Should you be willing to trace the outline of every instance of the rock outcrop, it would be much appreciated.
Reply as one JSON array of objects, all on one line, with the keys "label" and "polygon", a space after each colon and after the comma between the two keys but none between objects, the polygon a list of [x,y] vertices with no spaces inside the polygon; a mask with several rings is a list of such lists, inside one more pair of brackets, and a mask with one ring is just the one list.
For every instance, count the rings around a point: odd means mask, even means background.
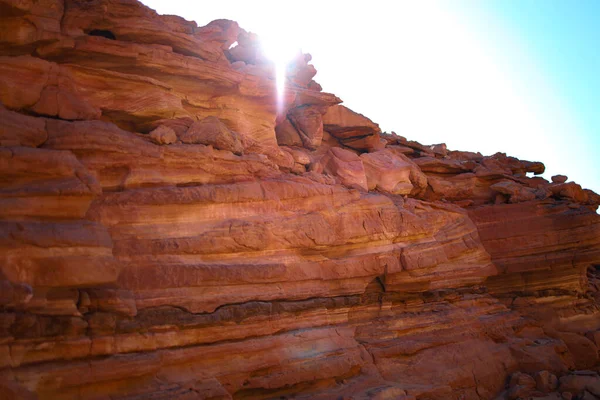
[{"label": "rock outcrop", "polygon": [[375,122],[343,106],[335,95],[321,92],[309,55],[300,54],[288,65],[283,97],[278,99],[273,65],[261,52],[258,39],[231,21],[219,20],[202,27],[176,16],[161,16],[134,0],[0,0],[0,397],[26,399],[433,399],[599,398],[600,303],[600,196],[558,175],[550,182],[540,177],[545,165],[509,157],[448,150],[445,144],[427,146],[381,130]]}]

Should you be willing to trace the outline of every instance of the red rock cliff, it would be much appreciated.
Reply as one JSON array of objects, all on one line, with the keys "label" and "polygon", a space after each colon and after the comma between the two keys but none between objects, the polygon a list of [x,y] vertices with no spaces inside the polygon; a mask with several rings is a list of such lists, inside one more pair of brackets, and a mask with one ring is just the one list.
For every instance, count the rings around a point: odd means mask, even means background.
[{"label": "red rock cliff", "polygon": [[600,217],[596,212],[600,197],[559,175],[552,183],[526,173],[542,174],[544,165],[507,156],[451,151],[444,145],[425,146],[393,134],[382,133],[377,124],[340,104],[338,97],[320,91],[309,55],[299,55],[289,67],[283,104],[277,105],[273,67],[261,53],[256,38],[231,21],[217,20],[202,28],[177,16],[160,16],[134,0],[0,0],[0,398],[58,399],[262,399],[266,398],[367,399],[476,399],[575,396],[600,396],[598,353],[600,342]]}]

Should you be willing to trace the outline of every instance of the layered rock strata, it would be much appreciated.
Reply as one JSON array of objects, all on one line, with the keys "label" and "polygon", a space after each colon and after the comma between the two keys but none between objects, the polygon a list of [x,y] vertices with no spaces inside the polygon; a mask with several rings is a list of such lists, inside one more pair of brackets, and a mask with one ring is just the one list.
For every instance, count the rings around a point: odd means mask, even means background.
[{"label": "layered rock strata", "polygon": [[342,398],[363,399],[477,399],[573,396],[598,398],[600,329],[600,196],[558,175],[549,182],[540,177],[545,165],[509,157],[448,150],[445,144],[427,146],[381,130],[375,122],[343,106],[335,95],[321,92],[309,55],[300,54],[288,65],[284,96],[277,96],[274,67],[261,52],[259,39],[231,21],[219,20],[202,27],[176,16],[161,16],[134,0],[0,0],[0,381],[0,397],[24,399],[190,399]]}]

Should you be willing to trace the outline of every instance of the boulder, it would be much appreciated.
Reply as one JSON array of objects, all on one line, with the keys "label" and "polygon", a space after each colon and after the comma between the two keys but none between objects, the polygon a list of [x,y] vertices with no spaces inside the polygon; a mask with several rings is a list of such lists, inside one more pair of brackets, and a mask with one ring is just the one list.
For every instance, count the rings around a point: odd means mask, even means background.
[{"label": "boulder", "polygon": [[517,372],[512,375],[509,382],[508,399],[513,400],[530,397],[536,387],[536,383],[533,377],[527,374]]},{"label": "boulder", "polygon": [[508,180],[504,180],[490,186],[491,189],[495,191],[509,196],[509,203],[517,203],[529,201],[536,199],[536,194],[534,190],[530,188],[525,187],[513,181]]},{"label": "boulder", "polygon": [[579,369],[593,368],[599,360],[598,349],[594,343],[586,337],[577,333],[567,332],[551,332],[552,336],[559,338],[564,341],[569,351],[573,356],[575,363],[575,367]]},{"label": "boulder", "polygon": [[340,140],[341,144],[356,150],[371,151],[380,147],[379,136],[380,130],[379,126],[366,117],[353,111],[346,107],[341,105],[336,105],[329,108],[323,116],[323,124],[324,130],[328,132],[333,136]]},{"label": "boulder", "polygon": [[277,125],[275,129],[277,142],[281,146],[303,146],[303,142],[298,131],[287,117],[282,122]]},{"label": "boulder", "polygon": [[360,157],[353,152],[345,149],[332,147],[320,160],[320,164],[323,172],[339,178],[342,184],[349,187],[353,187],[361,190],[368,191],[368,185],[364,166]]},{"label": "boulder", "polygon": [[576,395],[581,395],[584,391],[588,391],[596,395],[600,395],[600,378],[597,374],[585,375],[580,375],[573,374],[564,376],[559,379],[559,388],[558,388],[560,392],[570,392]]},{"label": "boulder", "polygon": [[174,130],[169,127],[165,125],[161,125],[155,129],[151,132],[150,132],[149,136],[154,143],[158,144],[171,144],[177,142],[177,136]]},{"label": "boulder", "polygon": [[554,184],[549,187],[549,189],[554,197],[571,200],[581,204],[589,202],[589,194],[581,188],[582,187],[574,182],[564,183]]},{"label": "boulder", "polygon": [[565,175],[555,175],[551,177],[552,182],[555,183],[564,183],[567,181],[568,177]]},{"label": "boulder", "polygon": [[441,144],[430,145],[429,148],[433,153],[440,157],[445,157],[448,155],[448,151],[447,147],[445,143],[439,143]]},{"label": "boulder", "polygon": [[360,157],[364,166],[369,190],[376,189],[386,193],[406,195],[412,193],[413,187],[410,177],[412,167],[411,163],[404,161],[392,151],[386,150],[382,150],[375,152],[362,154]]},{"label": "boulder", "polygon": [[548,371],[539,371],[534,376],[536,384],[537,389],[544,393],[548,393],[556,390],[558,386],[558,378],[553,374]]},{"label": "boulder", "polygon": [[210,145],[217,149],[230,151],[235,154],[241,154],[244,149],[239,134],[232,131],[216,117],[207,117],[199,121],[193,123],[186,132],[179,137],[182,142],[188,144],[199,144]]},{"label": "boulder", "polygon": [[323,138],[323,130],[322,113],[319,107],[313,106],[304,106],[294,108],[288,113],[288,117],[291,123],[299,135],[303,145],[309,149],[316,149],[320,145]]}]

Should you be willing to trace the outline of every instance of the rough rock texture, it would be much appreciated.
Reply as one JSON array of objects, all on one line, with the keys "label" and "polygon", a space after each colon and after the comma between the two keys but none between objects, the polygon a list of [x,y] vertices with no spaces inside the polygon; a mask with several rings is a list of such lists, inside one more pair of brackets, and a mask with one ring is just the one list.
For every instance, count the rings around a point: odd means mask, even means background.
[{"label": "rough rock texture", "polygon": [[231,21],[219,20],[202,27],[176,16],[160,16],[134,0],[0,0],[0,398],[37,399],[434,399],[599,398],[600,294],[600,196],[558,176],[552,183],[526,173],[543,174],[545,165],[509,157],[448,150],[445,144],[425,145],[382,130],[373,121],[343,106],[335,95],[321,92],[309,55],[300,54],[289,64],[281,103],[277,101],[274,67],[261,52],[258,38]]}]

